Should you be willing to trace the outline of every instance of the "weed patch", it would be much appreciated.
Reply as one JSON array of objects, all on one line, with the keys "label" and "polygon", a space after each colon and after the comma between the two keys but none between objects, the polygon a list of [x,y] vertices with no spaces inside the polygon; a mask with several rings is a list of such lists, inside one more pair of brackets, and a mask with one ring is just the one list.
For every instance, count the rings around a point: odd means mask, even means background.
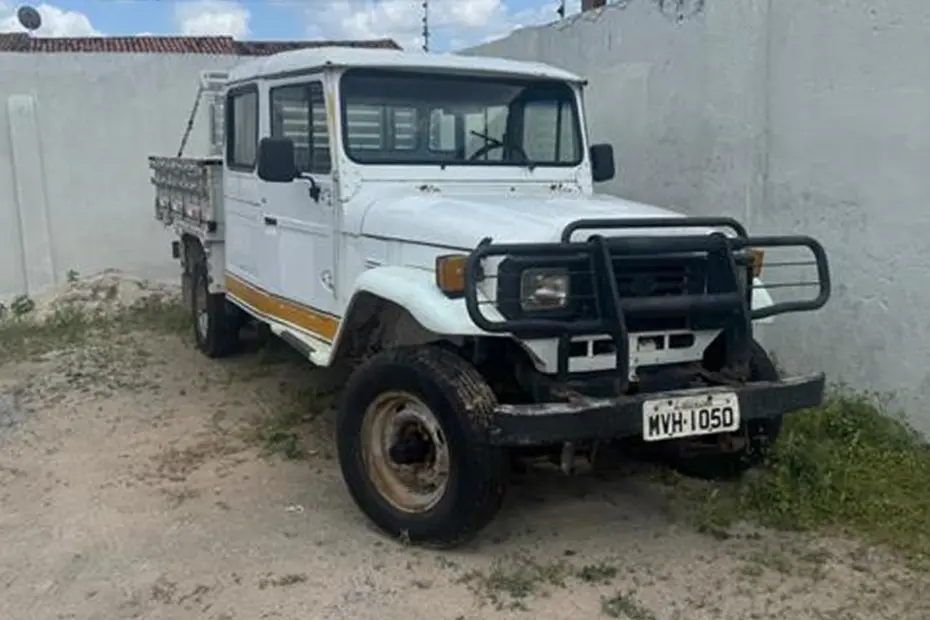
[{"label": "weed patch", "polygon": [[461,577],[460,582],[467,584],[470,590],[481,600],[487,601],[498,610],[510,609],[527,610],[527,601],[531,596],[544,594],[547,586],[564,586],[566,578],[571,574],[570,566],[563,562],[541,564],[529,557],[519,556],[507,562],[496,561],[489,572],[472,571]]},{"label": "weed patch", "polygon": [[174,302],[154,298],[141,301],[123,310],[112,314],[90,313],[77,306],[64,306],[39,323],[26,312],[8,312],[0,321],[0,363],[25,359],[52,351],[79,347],[89,342],[104,343],[132,331],[152,331],[158,333],[178,333],[190,327],[189,311]]},{"label": "weed patch", "polygon": [[276,409],[274,415],[260,424],[257,430],[258,440],[263,445],[266,455],[278,454],[289,460],[305,459],[309,455],[300,434],[301,426],[329,407],[335,396],[335,392],[323,392],[311,386],[298,391],[288,405]]},{"label": "weed patch", "polygon": [[611,583],[619,574],[617,567],[606,562],[600,562],[579,567],[563,560],[540,562],[524,554],[518,554],[507,559],[495,561],[487,572],[475,570],[465,574],[459,579],[459,583],[464,583],[480,601],[490,604],[499,610],[527,610],[529,598],[537,596],[548,597],[552,589],[569,587],[571,579],[593,585],[603,585]]},{"label": "weed patch", "polygon": [[578,577],[583,581],[590,583],[608,583],[614,579],[618,574],[618,568],[615,566],[602,562],[600,563],[583,566],[578,572]]},{"label": "weed patch", "polygon": [[822,408],[789,417],[766,467],[754,472],[739,484],[716,488],[702,500],[701,515],[709,526],[727,526],[738,520],[752,520],[764,525],[791,530],[831,529],[865,536],[871,542],[883,544],[904,552],[924,564],[930,557],[930,449],[923,438],[899,416],[891,415],[877,398],[865,396],[831,396]]},{"label": "weed patch", "polygon": [[655,614],[650,610],[639,603],[635,598],[632,592],[626,593],[617,593],[610,597],[603,597],[601,601],[601,606],[602,614],[608,617],[615,618],[622,618],[630,620],[656,620]]}]

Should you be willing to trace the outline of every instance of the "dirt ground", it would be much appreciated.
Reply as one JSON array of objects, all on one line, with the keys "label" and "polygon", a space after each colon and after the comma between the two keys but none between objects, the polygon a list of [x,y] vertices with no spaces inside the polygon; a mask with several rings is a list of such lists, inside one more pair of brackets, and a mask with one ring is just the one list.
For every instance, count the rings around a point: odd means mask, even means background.
[{"label": "dirt ground", "polygon": [[[290,357],[251,353],[220,363],[206,360],[179,336],[137,334],[77,351],[52,353],[26,362],[0,362],[0,617],[5,620],[120,619],[124,618],[225,620],[343,618],[352,620],[611,617],[638,620],[885,618],[930,618],[929,579],[886,553],[852,542],[745,528],[729,533],[700,531],[680,516],[674,495],[647,474],[634,468],[572,478],[537,468],[516,482],[502,514],[472,547],[450,553],[408,548],[373,531],[352,503],[342,483],[331,447],[331,425],[313,400],[314,370]],[[283,449],[268,454],[269,440]]]}]

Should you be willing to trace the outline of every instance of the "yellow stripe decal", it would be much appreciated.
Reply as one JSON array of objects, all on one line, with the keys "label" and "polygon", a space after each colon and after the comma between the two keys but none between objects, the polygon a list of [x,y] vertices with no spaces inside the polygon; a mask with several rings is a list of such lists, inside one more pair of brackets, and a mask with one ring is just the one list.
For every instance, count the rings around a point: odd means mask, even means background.
[{"label": "yellow stripe decal", "polygon": [[227,274],[225,282],[227,291],[259,312],[271,318],[292,324],[332,344],[340,323],[339,319],[303,305],[272,295],[233,276]]}]

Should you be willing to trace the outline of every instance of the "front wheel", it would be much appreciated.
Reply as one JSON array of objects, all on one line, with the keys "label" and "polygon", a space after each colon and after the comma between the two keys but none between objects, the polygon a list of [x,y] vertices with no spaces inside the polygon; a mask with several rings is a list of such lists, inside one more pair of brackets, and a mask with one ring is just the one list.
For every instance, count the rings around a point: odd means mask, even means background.
[{"label": "front wheel", "polygon": [[337,419],[337,445],[342,473],[355,503],[378,528],[398,539],[448,548],[465,543],[493,519],[501,505],[505,489],[506,458],[503,450],[488,444],[487,425],[496,402],[494,394],[474,367],[451,351],[432,346],[386,350],[371,358],[351,376],[346,386]]}]

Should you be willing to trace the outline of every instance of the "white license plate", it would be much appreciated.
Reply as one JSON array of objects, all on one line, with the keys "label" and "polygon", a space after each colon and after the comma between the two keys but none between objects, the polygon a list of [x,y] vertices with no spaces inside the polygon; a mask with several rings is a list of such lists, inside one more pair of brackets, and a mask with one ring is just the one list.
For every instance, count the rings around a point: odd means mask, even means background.
[{"label": "white license plate", "polygon": [[643,403],[643,437],[645,441],[657,441],[735,431],[740,427],[740,413],[738,397],[735,393],[715,393],[695,396],[650,400]]}]

